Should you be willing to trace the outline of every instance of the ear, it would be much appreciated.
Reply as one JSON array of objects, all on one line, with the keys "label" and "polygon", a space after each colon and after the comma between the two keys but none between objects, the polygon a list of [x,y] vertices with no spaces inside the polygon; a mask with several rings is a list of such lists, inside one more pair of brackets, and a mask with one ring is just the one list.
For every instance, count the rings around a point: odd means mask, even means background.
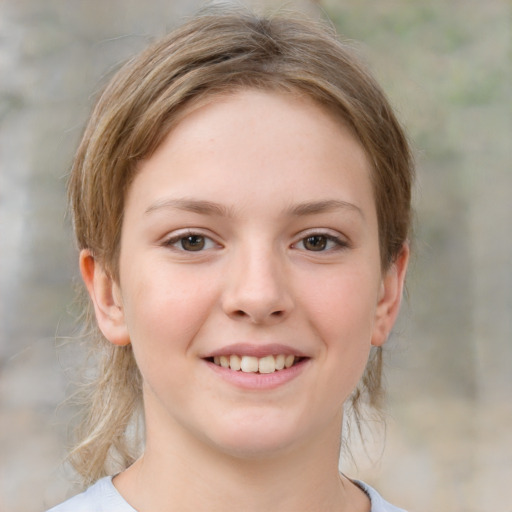
[{"label": "ear", "polygon": [[95,314],[98,325],[104,336],[112,343],[116,345],[128,345],[130,341],[125,321],[124,313],[119,286],[101,264],[97,261],[89,250],[82,250],[79,257],[80,269],[82,277],[94,306]]},{"label": "ear", "polygon": [[386,341],[398,315],[400,308],[405,278],[409,257],[409,246],[406,242],[396,259],[382,277],[381,287],[377,306],[372,338],[371,345],[378,346],[382,346]]}]

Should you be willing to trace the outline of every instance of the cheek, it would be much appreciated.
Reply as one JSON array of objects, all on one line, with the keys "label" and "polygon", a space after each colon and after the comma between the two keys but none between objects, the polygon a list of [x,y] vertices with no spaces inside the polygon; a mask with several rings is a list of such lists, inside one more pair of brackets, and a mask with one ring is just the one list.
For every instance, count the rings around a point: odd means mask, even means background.
[{"label": "cheek", "polygon": [[333,272],[329,279],[316,279],[316,287],[312,281],[307,288],[316,291],[307,295],[307,304],[303,306],[309,313],[309,322],[320,341],[321,349],[320,355],[324,370],[325,384],[333,402],[334,410],[344,402],[356,386],[364,371],[370,351],[377,299],[377,275],[368,268],[360,270],[352,268],[349,272]]},{"label": "cheek", "polygon": [[310,321],[318,331],[325,343],[348,344],[370,344],[377,300],[377,292],[376,279],[369,274],[355,270],[351,272],[333,272],[328,278],[312,280],[304,283],[304,292],[302,293],[304,308],[309,311]]},{"label": "cheek", "polygon": [[[186,350],[196,333],[201,327],[214,306],[216,294],[214,283],[209,280],[204,281],[197,278],[189,279],[186,271],[178,272],[153,272],[147,275],[141,274],[135,279],[130,280],[130,286],[126,288],[125,295],[129,300],[124,304],[125,310],[125,318],[132,343],[136,352],[148,351],[151,347],[151,355],[157,357],[162,356],[166,352],[173,354],[179,349]],[[202,281],[210,285],[198,286]]]},{"label": "cheek", "polygon": [[320,391],[329,398],[333,413],[338,411],[356,387],[365,369],[370,351],[375,312],[375,286],[370,286],[369,280],[355,275],[332,279],[312,296],[310,302],[310,321],[321,343],[322,349],[320,354],[323,376],[322,380],[324,388]]}]

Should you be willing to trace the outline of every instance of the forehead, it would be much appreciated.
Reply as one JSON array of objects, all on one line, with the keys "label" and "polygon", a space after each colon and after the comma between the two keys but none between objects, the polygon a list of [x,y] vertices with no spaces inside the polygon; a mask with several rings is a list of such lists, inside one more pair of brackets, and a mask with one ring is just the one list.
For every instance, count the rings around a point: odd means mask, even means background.
[{"label": "forehead", "polygon": [[[172,126],[169,131],[175,131],[177,126],[185,119],[189,117],[196,117],[200,112],[214,109],[208,107],[216,106],[220,108],[224,105],[231,104],[243,104],[247,102],[256,101],[260,104],[292,104],[292,110],[296,110],[297,106],[310,109],[314,118],[320,116],[329,118],[332,124],[343,126],[343,131],[348,131],[353,136],[354,140],[363,146],[355,130],[347,119],[343,107],[333,99],[329,101],[324,98],[316,97],[313,92],[304,89],[299,86],[278,82],[269,81],[258,84],[241,85],[236,83],[228,86],[222,90],[208,90],[192,98],[179,107],[173,115]],[[245,111],[241,115],[248,115]]]},{"label": "forehead", "polygon": [[233,199],[244,190],[254,194],[263,194],[268,198],[272,197],[300,201],[306,196],[308,200],[317,193],[323,199],[333,185],[348,189],[358,184],[366,191],[368,187],[370,170],[363,147],[338,116],[329,112],[307,96],[294,93],[248,89],[210,97],[191,105],[150,158],[140,162],[138,172],[131,188],[143,185],[149,191],[153,183],[153,193],[157,193],[165,187],[178,195],[189,196],[192,191],[225,196],[226,200]]},{"label": "forehead", "polygon": [[[209,132],[206,137],[209,143],[219,145],[223,142],[236,141],[255,146],[267,143],[267,150],[274,145],[268,141],[276,131],[282,133],[284,129],[289,135],[288,139],[295,137],[307,136],[312,145],[322,146],[322,137],[326,130],[318,130],[319,126],[326,127],[332,138],[349,141],[360,160],[367,164],[366,153],[358,137],[343,116],[340,109],[332,105],[327,106],[299,89],[268,86],[261,88],[236,86],[223,92],[207,92],[187,102],[173,117],[172,126],[155,151],[144,160],[149,159],[165,145],[169,145],[168,139],[199,140],[212,128],[216,136],[212,137]],[[264,133],[270,135],[265,140]]]}]

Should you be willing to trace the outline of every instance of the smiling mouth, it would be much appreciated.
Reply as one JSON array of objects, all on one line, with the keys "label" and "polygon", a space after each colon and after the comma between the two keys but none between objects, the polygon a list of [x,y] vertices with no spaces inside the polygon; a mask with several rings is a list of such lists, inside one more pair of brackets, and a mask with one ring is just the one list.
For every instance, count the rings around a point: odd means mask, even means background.
[{"label": "smiling mouth", "polygon": [[290,368],[306,358],[290,355],[286,355],[282,354],[265,356],[260,358],[252,356],[241,356],[234,354],[232,355],[225,355],[208,358],[206,359],[218,366],[235,371],[240,371],[246,373],[253,373],[268,374]]}]

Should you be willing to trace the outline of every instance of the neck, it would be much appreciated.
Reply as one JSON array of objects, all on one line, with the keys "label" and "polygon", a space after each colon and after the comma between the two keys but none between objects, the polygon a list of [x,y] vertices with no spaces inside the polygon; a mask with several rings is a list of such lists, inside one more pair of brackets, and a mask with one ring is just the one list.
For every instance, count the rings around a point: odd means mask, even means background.
[{"label": "neck", "polygon": [[131,467],[115,479],[115,485],[130,504],[141,512],[156,510],[164,512],[173,510],[188,511],[206,510],[219,511],[243,510],[249,512],[265,510],[282,511],[362,511],[369,510],[366,498],[347,480],[341,480],[338,470],[338,461],[341,415],[337,422],[327,428],[325,434],[309,444],[285,450],[272,456],[246,457],[223,453],[183,431],[173,431],[172,435],[152,431],[148,424],[147,444],[144,455]]}]

